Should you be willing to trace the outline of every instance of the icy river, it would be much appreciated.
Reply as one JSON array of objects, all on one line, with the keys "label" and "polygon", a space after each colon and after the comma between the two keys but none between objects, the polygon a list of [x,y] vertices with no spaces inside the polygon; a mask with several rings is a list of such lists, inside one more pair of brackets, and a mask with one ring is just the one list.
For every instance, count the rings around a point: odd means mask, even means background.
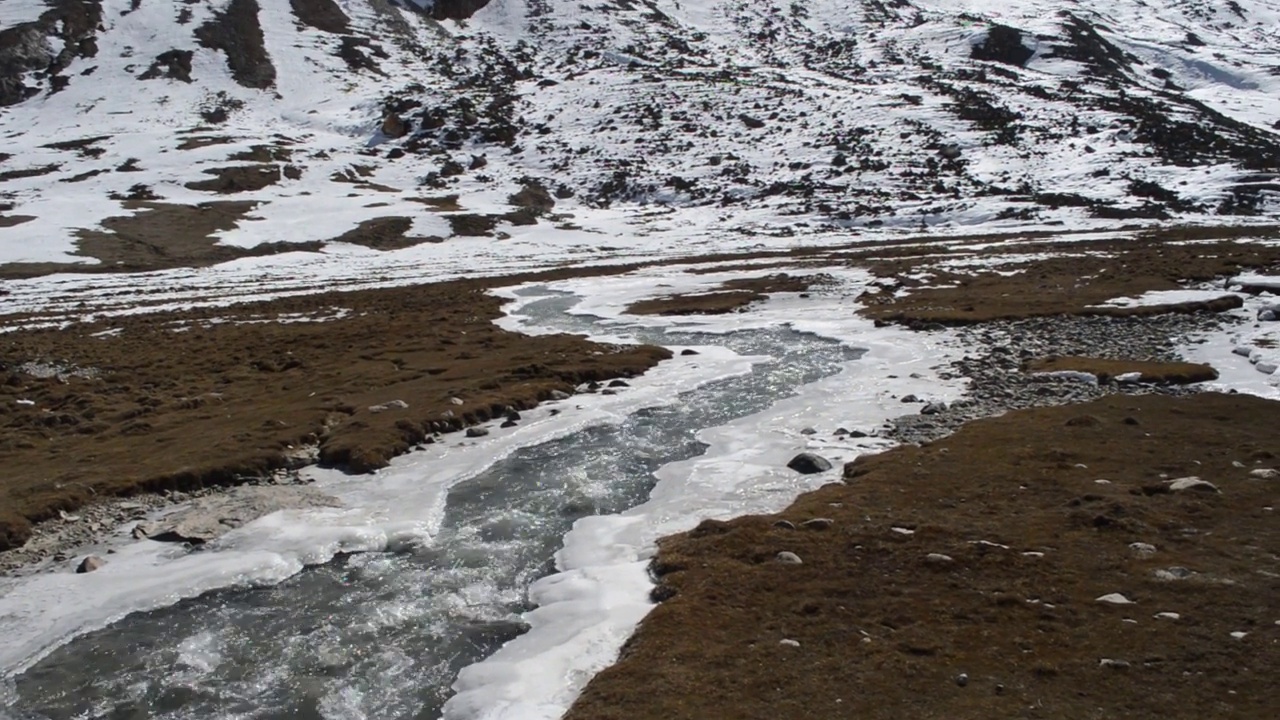
[{"label": "icy river", "polygon": [[[781,509],[798,493],[838,479],[840,463],[885,441],[832,435],[838,425],[872,432],[892,411],[897,393],[944,387],[906,374],[936,365],[934,352],[879,335],[854,318],[830,327],[810,327],[784,299],[757,313],[701,324],[621,320],[604,306],[592,307],[570,291],[537,286],[513,290],[509,325],[531,332],[568,332],[672,347],[678,356],[612,394],[582,395],[532,411],[518,428],[478,440],[452,439],[402,458],[375,475],[355,478],[315,469],[315,485],[341,499],[346,509],[277,514],[241,529],[197,553],[146,542],[123,546],[106,568],[90,576],[53,573],[0,585],[0,635],[17,641],[0,653],[0,717],[33,718],[549,718],[559,716],[592,674],[608,663],[649,606],[646,568],[654,539],[709,518]],[[802,477],[782,467],[790,453],[815,449],[836,462],[836,470]],[[832,297],[825,312],[846,309],[848,300]],[[621,284],[613,308],[638,288]]]}]

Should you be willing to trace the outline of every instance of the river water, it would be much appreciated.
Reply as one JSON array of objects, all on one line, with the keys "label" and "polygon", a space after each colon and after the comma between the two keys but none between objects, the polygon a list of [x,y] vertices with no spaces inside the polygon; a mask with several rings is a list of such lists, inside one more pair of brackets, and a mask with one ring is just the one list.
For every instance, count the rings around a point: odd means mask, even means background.
[{"label": "river water", "polygon": [[[530,609],[526,591],[529,583],[554,571],[554,555],[574,521],[587,515],[617,513],[645,501],[659,467],[703,453],[696,431],[764,410],[802,385],[833,375],[860,353],[831,340],[779,328],[718,334],[629,327],[622,329],[633,338],[662,345],[722,345],[740,354],[772,357],[744,375],[716,381],[679,396],[669,405],[637,411],[620,423],[590,427],[552,441],[523,448],[449,491],[441,530],[429,542],[409,550],[342,555],[270,587],[226,589],[126,618],[63,646],[14,679],[0,694],[9,696],[7,712],[20,718],[350,718],[438,718],[459,670],[482,659],[524,630],[520,614]],[[619,334],[619,326],[601,327],[596,318],[567,313],[576,299],[558,295],[526,304],[518,313],[539,325],[574,332]]]}]

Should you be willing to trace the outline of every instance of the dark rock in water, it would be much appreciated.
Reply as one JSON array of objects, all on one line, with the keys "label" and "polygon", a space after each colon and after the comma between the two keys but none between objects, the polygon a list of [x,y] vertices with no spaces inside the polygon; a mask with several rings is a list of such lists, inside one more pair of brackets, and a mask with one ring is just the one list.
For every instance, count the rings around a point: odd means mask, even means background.
[{"label": "dark rock in water", "polygon": [[806,427],[800,431],[800,434],[805,435],[812,435],[817,434],[818,431],[814,428],[810,427]]},{"label": "dark rock in water", "polygon": [[970,52],[973,59],[1000,63],[1022,67],[1030,60],[1034,52],[1023,44],[1021,31],[1012,27],[1001,25],[993,25],[989,30],[987,36],[982,43],[974,46]]},{"label": "dark rock in water", "polygon": [[920,414],[925,415],[929,415],[938,414],[947,410],[947,405],[944,403],[938,402],[936,403],[930,403],[926,405],[921,409]]},{"label": "dark rock in water", "polygon": [[514,420],[507,420],[499,426],[502,428],[506,428],[515,427],[519,424]]},{"label": "dark rock in water", "polygon": [[[939,155],[945,159],[950,160],[954,160],[958,159],[963,155],[962,151],[958,145],[950,144],[942,146],[939,150]],[[941,329],[944,327],[935,323],[932,323],[922,329],[932,330]]]},{"label": "dark rock in water", "polygon": [[609,382],[608,387],[616,388],[619,387],[631,387],[628,383],[622,380],[616,380],[616,379]]},{"label": "dark rock in water", "polygon": [[900,402],[907,403],[913,403],[921,401],[916,395],[912,394],[907,395],[902,397]]},{"label": "dark rock in water", "polygon": [[797,472],[804,474],[813,474],[823,472],[832,469],[833,465],[829,460],[818,455],[806,452],[807,453],[800,453],[787,463],[787,467]]},{"label": "dark rock in water", "polygon": [[106,561],[99,557],[95,556],[88,556],[79,564],[75,571],[78,575],[95,571],[106,565]]},{"label": "dark rock in water", "polygon": [[468,427],[465,433],[466,437],[471,438],[476,438],[486,436],[490,433],[487,428],[477,427]]},{"label": "dark rock in water", "polygon": [[691,349],[683,349],[680,354],[683,356],[693,356],[700,354],[696,351]]},{"label": "dark rock in water", "polygon": [[505,415],[505,419],[509,421],[518,421],[522,419],[521,414],[517,411],[513,409],[509,409]]},{"label": "dark rock in water", "polygon": [[859,430],[853,430],[848,433],[848,436],[852,438],[864,438],[869,436],[866,432]]}]

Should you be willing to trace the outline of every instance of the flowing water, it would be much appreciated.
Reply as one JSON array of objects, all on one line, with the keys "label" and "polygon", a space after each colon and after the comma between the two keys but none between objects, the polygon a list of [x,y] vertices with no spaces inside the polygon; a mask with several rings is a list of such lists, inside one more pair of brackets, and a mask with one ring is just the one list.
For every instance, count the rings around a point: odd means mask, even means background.
[{"label": "flowing water", "polygon": [[672,405],[638,411],[619,424],[588,428],[553,441],[527,447],[450,490],[441,531],[427,546],[401,553],[366,553],[343,556],[270,587],[218,591],[153,612],[137,613],[65,645],[15,679],[8,692],[14,699],[7,712],[29,718],[437,718],[459,669],[481,659],[524,630],[519,615],[528,609],[526,586],[553,570],[553,555],[575,520],[589,514],[616,513],[643,502],[654,483],[653,472],[663,464],[692,457],[704,451],[694,433],[761,410],[805,384],[835,373],[859,353],[832,341],[779,328],[720,334],[599,326],[597,319],[566,314],[574,298],[555,296],[529,303],[520,313],[542,325],[574,332],[626,332],[640,340],[666,345],[724,345],[743,355],[770,355],[774,361],[756,365],[750,374],[718,381],[679,396]]}]

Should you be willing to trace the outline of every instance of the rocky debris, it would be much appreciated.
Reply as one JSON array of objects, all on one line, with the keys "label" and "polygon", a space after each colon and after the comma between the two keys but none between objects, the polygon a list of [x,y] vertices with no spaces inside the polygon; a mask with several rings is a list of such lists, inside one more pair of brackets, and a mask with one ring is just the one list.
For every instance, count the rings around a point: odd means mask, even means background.
[{"label": "rocky debris", "polygon": [[766,124],[764,121],[750,115],[743,113],[738,116],[738,118],[747,128],[754,129],[762,129]]},{"label": "rocky debris", "polygon": [[830,518],[812,518],[801,522],[800,527],[809,530],[825,530],[830,528],[834,524],[834,520]]},{"label": "rocky debris", "polygon": [[407,121],[399,115],[393,113],[385,116],[380,126],[380,132],[388,138],[397,139],[405,136],[410,131],[410,127]]},{"label": "rocky debris", "polygon": [[1129,544],[1130,550],[1139,555],[1145,556],[1154,554],[1158,549],[1152,544],[1141,542],[1134,542]]},{"label": "rocky debris", "polygon": [[1185,580],[1197,574],[1186,567],[1174,566],[1173,567],[1158,569],[1153,572],[1154,577],[1158,580],[1169,581]]},{"label": "rocky debris", "polygon": [[831,462],[825,458],[813,453],[805,452],[799,454],[794,457],[787,463],[787,467],[794,471],[803,474],[812,474],[824,472],[830,470],[833,466]]},{"label": "rocky debris", "polygon": [[796,530],[797,526],[792,522],[788,520],[782,519],[774,521],[773,526],[781,529],[790,530]]},{"label": "rocky debris", "polygon": [[292,11],[299,21],[312,28],[328,33],[342,35],[350,32],[349,19],[334,0],[289,0]]},{"label": "rocky debris", "polygon": [[969,676],[965,673],[959,673],[954,679],[955,684],[959,687],[966,687],[969,683]]},{"label": "rocky debris", "polygon": [[934,415],[942,413],[946,411],[947,407],[946,403],[938,402],[930,402],[920,409],[920,415]]},{"label": "rocky debris", "polygon": [[930,564],[939,565],[946,565],[954,562],[954,558],[948,555],[940,553],[928,553],[925,557],[925,561]]},{"label": "rocky debris", "polygon": [[486,428],[473,426],[466,429],[465,436],[469,438],[477,438],[486,436],[490,434],[490,431]]},{"label": "rocky debris", "polygon": [[783,646],[798,648],[801,647],[801,643],[793,639],[785,638],[781,640],[780,639],[779,644]]},{"label": "rocky debris", "polygon": [[1099,662],[1100,667],[1108,668],[1118,670],[1125,670],[1131,667],[1131,663],[1127,661],[1107,658],[1102,658]]},{"label": "rocky debris", "polygon": [[213,541],[230,531],[261,517],[283,510],[342,507],[340,501],[311,487],[301,486],[240,486],[219,494],[212,495],[195,500],[190,505],[155,521],[138,524],[141,533],[151,540],[202,544]]},{"label": "rocky debris", "polygon": [[1249,472],[1249,477],[1256,479],[1274,479],[1280,476],[1280,471],[1273,468],[1257,468]]},{"label": "rocky debris", "polygon": [[99,557],[91,555],[83,559],[78,565],[74,571],[78,574],[83,574],[93,572],[105,566],[107,561]]},{"label": "rocky debris", "polygon": [[550,399],[554,401],[558,401],[570,399],[572,397],[570,394],[558,389],[552,389],[549,394]]},{"label": "rocky debris", "polygon": [[509,196],[508,201],[511,205],[540,213],[547,213],[555,207],[555,200],[545,186],[536,180],[525,180],[521,190]]},{"label": "rocky debris", "polygon": [[803,562],[797,554],[789,551],[780,551],[775,557],[776,562],[787,565],[799,565]]},{"label": "rocky debris", "polygon": [[1096,598],[1094,602],[1113,605],[1131,605],[1136,603],[1121,593],[1109,593]]},{"label": "rocky debris", "polygon": [[697,351],[692,349],[686,348],[681,351],[680,354],[682,356],[694,356],[701,354]]},{"label": "rocky debris", "polygon": [[222,51],[234,80],[244,87],[262,90],[274,86],[276,77],[276,70],[267,52],[263,33],[259,20],[260,9],[257,0],[231,0],[223,10],[214,12],[213,18],[196,29],[195,36],[202,47]]},{"label": "rocky debris", "polygon": [[174,49],[158,55],[147,71],[138,76],[140,80],[148,80],[162,78],[176,80],[187,83],[194,82],[191,76],[193,51]]}]

